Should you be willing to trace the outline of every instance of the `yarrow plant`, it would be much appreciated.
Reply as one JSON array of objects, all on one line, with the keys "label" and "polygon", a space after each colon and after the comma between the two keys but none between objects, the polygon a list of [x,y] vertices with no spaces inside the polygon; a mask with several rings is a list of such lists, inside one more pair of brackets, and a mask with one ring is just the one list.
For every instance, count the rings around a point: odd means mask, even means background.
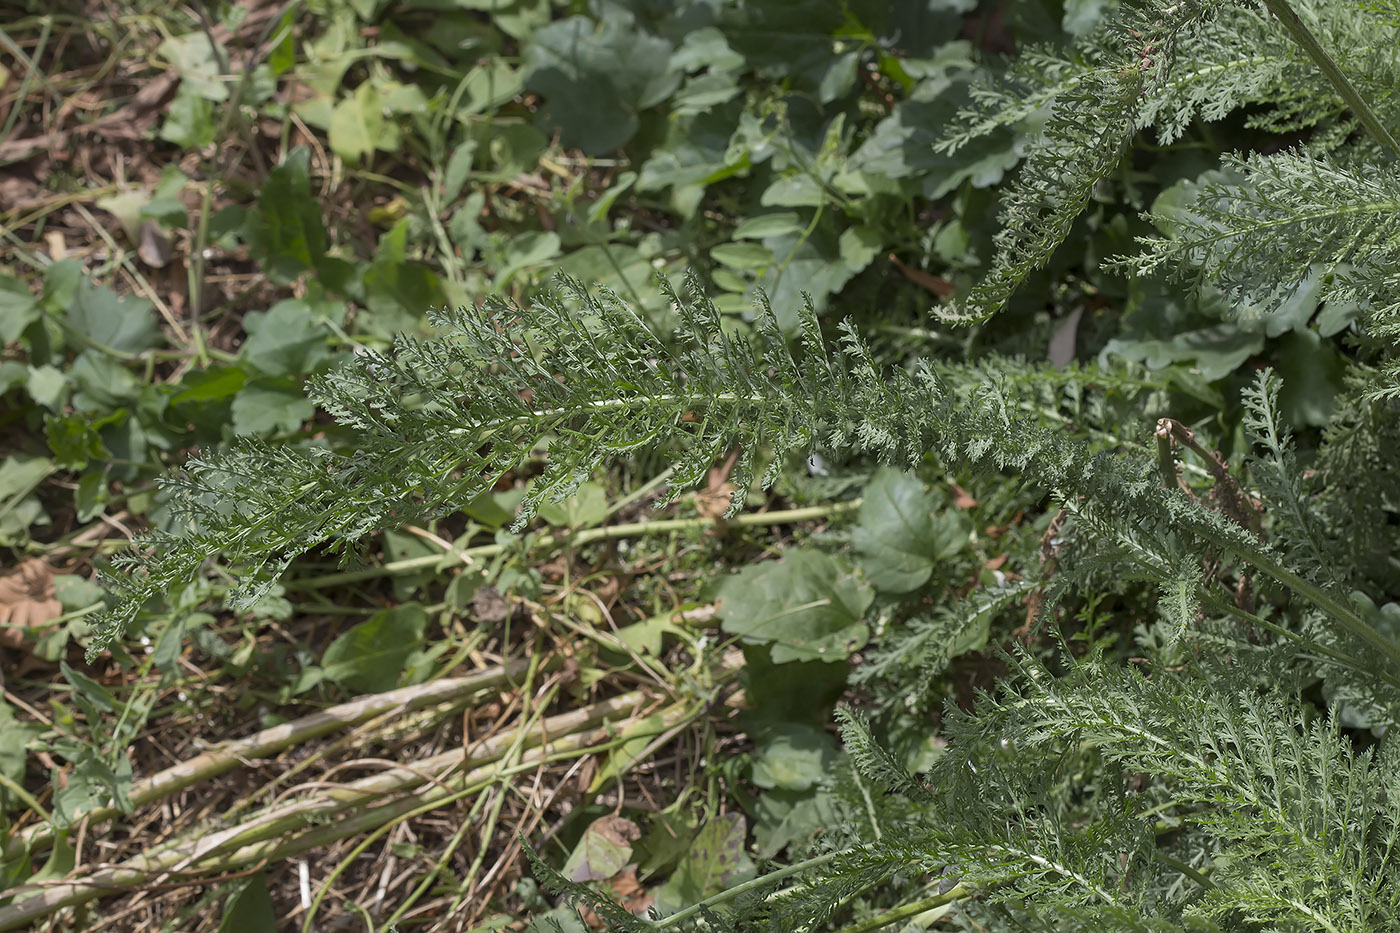
[{"label": "yarrow plant", "polygon": [[[1400,176],[1395,163],[1400,7],[1388,2],[1135,0],[1074,49],[1027,49],[998,84],[981,88],[942,145],[949,152],[1004,127],[1044,118],[1043,130],[1003,199],[995,256],[979,284],[937,314],[965,324],[988,320],[1063,241],[1095,191],[1143,133],[1170,144],[1192,123],[1246,110],[1250,125],[1294,138],[1287,149],[1231,155],[1185,206],[1151,216],[1161,231],[1115,265],[1135,277],[1165,274],[1182,290],[1207,286],[1266,314],[1311,281],[1327,306],[1353,304],[1361,316],[1346,397],[1305,467],[1281,411],[1279,377],[1262,369],[1242,393],[1245,470],[1233,473],[1188,431],[1164,425],[1157,457],[1082,440],[1020,405],[1018,394],[1058,380],[1090,393],[1116,378],[1111,366],[1063,372],[1010,362],[975,367],[923,358],[885,366],[852,323],[827,331],[809,305],[791,342],[760,298],[753,341],[730,333],[696,277],[670,296],[679,323],[675,334],[659,334],[618,295],[569,281],[527,310],[504,302],[435,316],[436,338],[401,337],[389,354],[368,353],[311,383],[310,397],[359,440],[354,455],[246,443],[221,456],[193,460],[167,483],[181,526],[147,533],[106,577],[116,605],[100,622],[92,651],[114,643],[146,601],[220,557],[244,581],[231,606],[253,603],[297,555],[321,546],[354,558],[353,544],[374,530],[461,509],[542,446],[550,464],[522,502],[517,527],[543,502],[567,497],[602,464],[646,447],[669,454],[673,491],[700,483],[715,460],[735,450],[733,512],[753,483],[772,484],[787,461],[814,452],[981,475],[1014,474],[1047,493],[1059,514],[1054,559],[1028,571],[1044,621],[1051,608],[1100,585],[1106,573],[1159,588],[1158,618],[1137,620],[1142,657],[1128,668],[1095,651],[1079,658],[1066,644],[1051,662],[1021,649],[1006,656],[1007,674],[967,712],[951,707],[942,727],[949,746],[928,772],[911,774],[854,709],[842,711],[841,732],[860,773],[890,791],[810,857],[667,917],[641,918],[537,862],[540,878],[620,929],[815,930],[854,896],[899,875],[949,882],[855,929],[874,930],[950,904],[969,929],[1382,931],[1400,928],[1400,746],[1388,731],[1400,714],[1400,649],[1394,562],[1400,491],[1394,454],[1400,393]],[[1178,471],[1194,455],[1210,488]],[[951,615],[969,620],[983,609],[973,601]]]}]

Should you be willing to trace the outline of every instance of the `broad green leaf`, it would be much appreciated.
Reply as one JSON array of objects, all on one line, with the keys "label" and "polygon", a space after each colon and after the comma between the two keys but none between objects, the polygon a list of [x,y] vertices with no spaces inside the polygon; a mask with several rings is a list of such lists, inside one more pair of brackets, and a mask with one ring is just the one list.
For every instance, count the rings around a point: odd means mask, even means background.
[{"label": "broad green leaf", "polygon": [[623,869],[631,861],[633,843],[640,838],[640,831],[632,821],[619,816],[607,816],[596,820],[586,829],[561,870],[563,876],[574,882],[601,881],[611,878]]},{"label": "broad green leaf", "polygon": [[218,928],[219,933],[277,933],[279,920],[267,884],[265,874],[261,870],[238,884],[228,900]]},{"label": "broad green leaf", "polygon": [[829,772],[837,756],[836,740],[824,730],[810,725],[797,723],[783,723],[766,729],[757,751],[753,765],[752,778],[756,785],[763,788],[802,791],[808,790]]},{"label": "broad green leaf", "polygon": [[840,819],[836,801],[830,792],[820,789],[813,791],[770,790],[759,796],[755,815],[754,838],[760,857],[771,858],[789,845],[807,843],[820,832],[832,826]]},{"label": "broad green leaf", "polygon": [[248,336],[240,351],[240,357],[257,370],[272,376],[299,377],[313,373],[333,356],[327,342],[333,333],[321,317],[335,313],[335,305],[329,302],[313,304],[301,299],[292,298],[280,301],[265,312],[250,312],[244,315],[243,324]]},{"label": "broad green leaf", "polygon": [[1177,335],[1171,342],[1174,360],[1191,361],[1207,380],[1212,381],[1223,378],[1236,370],[1249,358],[1262,350],[1264,343],[1263,336],[1241,330],[1237,325],[1227,323],[1212,327]]},{"label": "broad green leaf", "polygon": [[805,240],[798,233],[764,239],[763,244],[776,256],[776,261],[767,268],[759,284],[769,296],[783,330],[790,333],[797,323],[797,309],[802,308],[809,297],[818,313],[825,308],[829,297],[842,289],[854,274],[853,270],[839,259],[837,235],[827,224],[822,224]]},{"label": "broad green leaf", "polygon": [[711,258],[722,265],[741,270],[749,270],[763,268],[774,263],[774,256],[771,250],[762,244],[745,242],[746,243],[724,243],[713,248],[710,252]]},{"label": "broad green leaf", "polygon": [[321,665],[325,678],[355,693],[380,693],[394,688],[410,656],[420,645],[427,623],[427,614],[419,603],[410,603],[379,612],[337,637],[323,654]]},{"label": "broad green leaf", "polygon": [[49,518],[34,492],[38,485],[56,470],[53,463],[46,458],[25,456],[9,456],[0,461],[0,543],[9,543],[26,539],[29,527],[36,524],[48,524]]},{"label": "broad green leaf", "polygon": [[1065,0],[1062,27],[1071,36],[1085,36],[1119,8],[1119,0]]},{"label": "broad green leaf", "polygon": [[113,767],[85,749],[83,754],[68,773],[68,784],[55,791],[53,798],[53,822],[58,829],[72,826],[83,814],[99,806],[113,805],[124,812],[130,812],[132,808],[129,796],[132,779],[131,763],[125,750],[118,757]]},{"label": "broad green leaf", "polygon": [[0,346],[11,343],[19,339],[24,330],[40,317],[40,309],[38,300],[24,283],[18,279],[7,275],[0,275]]},{"label": "broad green leaf", "polygon": [[66,403],[70,386],[67,376],[55,367],[46,365],[37,367],[29,367],[25,384],[26,391],[35,402],[52,411],[60,411]]},{"label": "broad green leaf", "polygon": [[315,413],[315,405],[308,399],[298,383],[289,379],[269,377],[257,377],[249,381],[232,401],[233,428],[237,435],[272,435],[294,432]]},{"label": "broad green leaf", "polygon": [[485,144],[485,153],[478,152],[475,161],[488,180],[506,181],[523,172],[535,169],[549,144],[548,138],[533,126],[525,124],[506,123],[502,125],[491,125],[489,135],[483,130],[478,130],[478,145]]},{"label": "broad green leaf", "polygon": [[607,218],[609,212],[618,199],[636,182],[637,177],[635,173],[628,171],[618,175],[609,186],[588,209],[588,219],[590,224],[598,222]]},{"label": "broad green leaf", "polygon": [[725,580],[718,590],[723,631],[740,636],[747,644],[769,644],[773,661],[806,660],[841,661],[864,645],[870,633],[862,618],[874,598],[874,593],[842,559],[814,550],[792,548],[781,561],[769,561],[749,566]]},{"label": "broad green leaf", "polygon": [[766,646],[749,645],[744,648],[744,665],[740,678],[751,711],[746,716],[766,723],[787,722],[824,726],[829,723],[834,705],[845,689],[849,673],[849,665],[814,660],[773,663]]},{"label": "broad green leaf", "polygon": [[147,191],[128,189],[96,200],[96,206],[115,217],[126,235],[129,243],[134,244],[138,242],[142,223],[141,210],[148,202],[150,197]]},{"label": "broad green leaf", "polygon": [[842,167],[844,178],[905,179],[904,186],[929,199],[939,198],[969,181],[973,187],[984,188],[997,184],[1020,159],[1016,133],[1002,128],[970,142],[951,154],[938,151],[935,146],[960,109],[967,105],[967,86],[952,79],[948,74],[963,70],[966,53],[949,46],[945,59],[930,62],[932,75],[920,81],[909,96],[881,121]]},{"label": "broad green leaf", "polygon": [[76,259],[65,259],[53,263],[45,270],[42,304],[50,313],[65,313],[76,297],[78,285],[86,279],[83,264]]},{"label": "broad green leaf", "polygon": [[958,512],[941,510],[938,500],[927,492],[918,478],[889,468],[881,468],[866,487],[857,525],[852,535],[852,542],[860,556],[858,561],[873,585],[882,592],[899,593],[912,591],[927,582],[938,562],[955,554],[967,546],[971,528]]},{"label": "broad green leaf", "polygon": [[827,197],[820,184],[808,174],[796,174],[775,180],[761,195],[760,202],[764,207],[784,206],[791,207],[814,207],[823,203]]},{"label": "broad green leaf", "polygon": [[193,32],[182,36],[167,38],[157,47],[157,52],[169,62],[180,75],[182,84],[200,97],[213,102],[227,101],[230,96],[228,84],[233,81],[233,77],[220,74],[219,60],[207,34],[203,32]]},{"label": "broad green leaf", "polygon": [[312,193],[309,175],[309,150],[299,146],[291,152],[283,162],[269,173],[258,193],[258,209],[248,213],[244,234],[254,258],[263,260],[265,270],[272,281],[278,284],[289,284],[303,272],[318,265],[326,255],[328,236],[322,220],[320,203]]},{"label": "broad green leaf", "polygon": [[666,612],[651,617],[645,620],[619,628],[616,633],[617,637],[636,653],[660,656],[663,644],[663,636],[667,634],[678,634],[680,630],[671,622],[672,613]]},{"label": "broad green leaf", "polygon": [[476,140],[469,139],[456,147],[449,158],[444,170],[442,198],[445,203],[450,204],[455,203],[469,176],[478,145]]},{"label": "broad green leaf", "polygon": [[377,149],[392,151],[399,146],[399,132],[396,125],[384,119],[384,104],[374,84],[365,80],[352,94],[337,103],[332,113],[329,134],[329,142],[333,152],[350,165],[359,165],[363,158]]},{"label": "broad green leaf", "polygon": [[670,877],[656,892],[657,906],[664,910],[695,903],[745,880],[755,874],[755,868],[745,851],[746,831],[745,819],[740,813],[730,812],[703,825],[696,834],[687,853]]},{"label": "broad green leaf", "polygon": [[71,403],[79,412],[104,415],[137,401],[148,389],[129,368],[102,351],[91,349],[80,353],[66,374],[73,388]]},{"label": "broad green leaf", "polygon": [[458,116],[468,116],[499,107],[517,97],[524,88],[524,72],[504,60],[494,59],[482,63],[470,70],[463,82],[464,93],[458,111]]},{"label": "broad green leaf", "polygon": [[297,58],[294,15],[297,11],[295,7],[288,7],[282,15],[272,36],[267,55],[267,62],[274,75],[280,76],[288,71],[295,65]]},{"label": "broad green leaf", "polygon": [[86,336],[101,348],[132,354],[163,345],[164,341],[153,305],[147,300],[133,296],[121,296],[109,288],[85,279],[79,284],[67,316],[68,322],[78,331]]},{"label": "broad green leaf", "polygon": [[439,307],[447,302],[441,280],[431,269],[421,263],[380,258],[365,268],[363,280],[366,304],[372,312],[373,324],[367,327],[368,332],[390,330],[382,325],[389,320],[403,321],[396,330],[412,330],[431,307]]},{"label": "broad green leaf", "polygon": [[[444,555],[441,547],[407,531],[392,530],[384,532],[384,552],[388,560],[397,561]],[[394,597],[401,602],[407,602],[417,595],[421,589],[438,575],[438,567],[429,566],[421,570],[395,573],[392,579]]]},{"label": "broad green leaf", "polygon": [[607,517],[609,505],[606,492],[600,485],[589,482],[581,485],[574,495],[560,502],[551,502],[541,505],[538,512],[541,518],[550,524],[576,530],[596,525]]},{"label": "broad green leaf", "polygon": [[742,147],[731,147],[731,141],[743,110],[730,103],[689,119],[671,121],[663,144],[652,153],[638,172],[638,191],[656,191],[672,188],[672,207],[685,218],[693,215],[707,186],[727,178],[747,174],[754,160],[752,153]]},{"label": "broad green leaf", "polygon": [[1283,335],[1278,351],[1278,370],[1282,380],[1278,402],[1287,421],[1296,427],[1325,425],[1330,422],[1337,406],[1336,399],[1343,388],[1347,367],[1332,343],[1322,340],[1315,331],[1306,328]]},{"label": "broad green leaf", "polygon": [[635,848],[638,856],[638,877],[644,880],[672,866],[688,852],[697,828],[692,815],[688,810],[678,808],[659,812],[654,815],[643,838]]},{"label": "broad green leaf", "polygon": [[796,212],[777,212],[758,215],[745,220],[737,227],[732,235],[733,240],[755,239],[760,240],[768,237],[800,232],[805,225]]},{"label": "broad green leaf", "polygon": [[559,132],[562,146],[579,148],[589,155],[600,155],[626,144],[639,128],[639,112],[662,102],[678,88],[682,75],[669,68],[673,46],[667,39],[641,31],[620,7],[606,6],[602,24],[584,16],[571,16],[556,21],[536,31],[525,48],[526,87],[546,98],[536,120],[544,126]]},{"label": "broad green leaf", "polygon": [[104,591],[101,586],[91,580],[72,574],[54,575],[55,596],[66,611],[73,611],[85,608],[103,599]]},{"label": "broad green leaf", "polygon": [[[0,774],[19,786],[24,784],[27,766],[27,743],[44,731],[39,725],[20,721],[15,717],[13,707],[0,699]],[[3,803],[11,799],[8,790],[0,786],[0,812],[4,809]]]},{"label": "broad green leaf", "polygon": [[508,244],[492,285],[493,291],[502,288],[519,271],[543,264],[560,254],[561,242],[558,234],[551,231],[533,231],[514,238]]},{"label": "broad green leaf", "polygon": [[83,697],[96,708],[107,713],[115,713],[122,707],[116,698],[103,686],[87,675],[73,668],[64,661],[60,661],[60,670],[75,692]]},{"label": "broad green leaf", "polygon": [[26,883],[38,884],[59,882],[70,874],[76,866],[76,848],[68,840],[66,824],[54,837],[51,850],[43,866],[36,872],[25,879]]},{"label": "broad green leaf", "polygon": [[60,469],[78,471],[85,469],[90,460],[110,460],[112,455],[103,442],[99,430],[106,424],[119,420],[120,416],[114,414],[101,421],[65,416],[46,416],[45,421],[45,432],[50,448],[54,455],[54,462]]},{"label": "broad green leaf", "polygon": [[[248,374],[241,368],[234,366],[214,366],[203,370],[190,370],[180,382],[180,391],[170,398],[171,405],[188,404],[203,404],[225,400],[236,395],[248,380]],[[244,317],[245,327],[248,318],[254,311]],[[245,341],[244,352],[247,346]]]},{"label": "broad green leaf", "polygon": [[868,226],[861,225],[849,228],[843,231],[839,239],[839,250],[842,261],[852,272],[859,272],[865,269],[882,249],[883,241],[878,231]]},{"label": "broad green leaf", "polygon": [[605,764],[599,768],[589,786],[588,794],[594,794],[629,771],[648,751],[659,736],[666,732],[668,727],[665,719],[659,712],[629,721],[622,727],[619,740],[611,747]]}]

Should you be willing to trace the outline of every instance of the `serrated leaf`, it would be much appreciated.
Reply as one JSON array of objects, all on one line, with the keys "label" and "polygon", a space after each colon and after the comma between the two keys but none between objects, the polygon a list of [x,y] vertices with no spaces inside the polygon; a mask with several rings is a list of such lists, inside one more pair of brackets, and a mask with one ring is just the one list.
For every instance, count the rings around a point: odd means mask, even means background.
[{"label": "serrated leaf", "polygon": [[960,513],[941,510],[938,502],[915,476],[882,467],[866,487],[857,526],[852,535],[852,543],[860,555],[859,562],[874,586],[883,592],[900,593],[912,591],[927,582],[938,562],[952,556],[967,545],[970,528]]},{"label": "serrated leaf", "polygon": [[723,631],[741,636],[746,643],[769,645],[774,663],[795,660],[841,661],[864,645],[870,633],[861,618],[874,599],[874,591],[857,577],[852,569],[840,559],[814,550],[792,549],[781,560],[749,566],[724,581],[719,590]]},{"label": "serrated leaf", "polygon": [[258,209],[248,214],[244,233],[253,256],[264,261],[265,270],[272,281],[279,284],[290,284],[303,272],[316,266],[325,256],[328,240],[319,202],[312,193],[309,176],[309,150],[299,146],[291,152],[284,161],[269,173],[258,193]]},{"label": "serrated leaf", "polygon": [[379,612],[339,636],[324,652],[321,663],[324,678],[357,693],[380,693],[394,688],[411,654],[417,649],[427,624],[427,614],[419,603],[410,603]]}]

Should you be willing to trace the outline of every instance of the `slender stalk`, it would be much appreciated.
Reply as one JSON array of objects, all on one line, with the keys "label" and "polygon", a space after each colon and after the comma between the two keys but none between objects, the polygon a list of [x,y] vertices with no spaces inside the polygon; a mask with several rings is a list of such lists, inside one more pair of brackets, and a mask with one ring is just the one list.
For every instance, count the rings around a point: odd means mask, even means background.
[{"label": "slender stalk", "polygon": [[[288,592],[337,587],[345,584],[462,562],[466,559],[491,556],[506,550],[502,544],[493,544],[390,562],[380,566],[286,582],[284,586]],[[716,520],[705,518],[688,519],[665,519],[624,524],[588,529],[566,535],[546,535],[536,539],[536,546],[545,548],[566,542],[573,546],[636,535],[665,533],[706,527],[716,524]],[[792,523],[829,517],[858,509],[861,499],[835,504],[769,512],[742,514],[726,522],[729,526],[752,527]]]},{"label": "slender stalk", "polygon": [[687,907],[655,923],[654,929],[661,930],[678,924],[702,910],[735,898],[751,890],[768,886],[798,873],[822,866],[846,853],[841,850],[805,860],[736,885]]},{"label": "slender stalk", "polygon": [[1265,5],[1281,23],[1297,43],[1328,79],[1354,114],[1374,139],[1394,154],[1400,155],[1400,144],[1385,126],[1368,103],[1302,21],[1287,0],[1263,0]]},{"label": "slender stalk", "polygon": [[1379,631],[1345,604],[1327,591],[1305,579],[1263,554],[1240,554],[1239,556],[1272,577],[1281,584],[1304,598],[1330,617],[1344,629],[1366,643],[1400,669],[1400,645]]},{"label": "slender stalk", "polygon": [[947,905],[970,894],[972,889],[966,885],[959,883],[946,892],[920,900],[874,916],[855,924],[841,929],[838,933],[869,933],[908,919],[935,908]]}]

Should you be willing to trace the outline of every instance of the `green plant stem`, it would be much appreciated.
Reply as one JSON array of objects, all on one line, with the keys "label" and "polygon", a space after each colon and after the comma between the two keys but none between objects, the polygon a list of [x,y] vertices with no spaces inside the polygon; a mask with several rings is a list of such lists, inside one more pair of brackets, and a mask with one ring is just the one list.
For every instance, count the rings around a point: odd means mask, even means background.
[{"label": "green plant stem", "polygon": [[1213,889],[1216,885],[1202,872],[1181,861],[1158,850],[1155,855],[1157,861],[1163,865],[1193,880],[1205,890]]},{"label": "green plant stem", "polygon": [[[622,524],[584,530],[570,534],[545,535],[535,540],[535,546],[545,548],[566,543],[575,547],[598,541],[647,534],[657,534],[701,528],[719,524],[735,527],[758,527],[822,519],[859,509],[860,499],[830,505],[739,515],[731,519],[718,521],[706,518],[668,519]],[[283,585],[288,592],[338,587],[347,584],[456,563],[464,563],[471,559],[496,555],[507,549],[504,545],[492,544],[385,563],[380,566],[292,581]]]},{"label": "green plant stem", "polygon": [[1349,633],[1363,641],[1391,662],[1400,671],[1400,646],[1377,630],[1331,594],[1261,553],[1237,555],[1311,603],[1331,618]]},{"label": "green plant stem", "polygon": [[960,882],[948,891],[874,916],[855,924],[843,928],[836,933],[869,933],[918,915],[929,910],[949,904],[971,893],[971,889]]},{"label": "green plant stem", "polygon": [[41,34],[33,57],[26,56],[20,46],[12,40],[4,30],[0,28],[0,44],[6,47],[25,67],[25,72],[12,109],[7,118],[4,127],[0,129],[0,141],[8,140],[19,118],[32,83],[37,77],[41,84],[45,83],[39,61],[45,52],[54,22],[52,14],[43,17]]},{"label": "green plant stem", "polygon": [[0,790],[5,790],[13,793],[18,800],[23,803],[34,813],[47,822],[52,818],[40,802],[22,786],[4,774],[0,772]]},{"label": "green plant stem", "polygon": [[[1292,641],[1299,646],[1301,656],[1308,658],[1316,663],[1333,663],[1340,667],[1370,676],[1375,676],[1400,689],[1400,677],[1385,671],[1374,671],[1357,658],[1338,651],[1239,607],[1229,600],[1221,598],[1206,587],[1198,589],[1198,596],[1203,605],[1209,606],[1224,614],[1234,616],[1250,624],[1256,625],[1281,637]],[[1316,653],[1312,656],[1301,649]]]},{"label": "green plant stem", "polygon": [[1264,4],[1283,26],[1334,87],[1347,105],[1373,138],[1393,154],[1400,155],[1400,145],[1368,103],[1302,21],[1287,0],[1263,0]]}]

